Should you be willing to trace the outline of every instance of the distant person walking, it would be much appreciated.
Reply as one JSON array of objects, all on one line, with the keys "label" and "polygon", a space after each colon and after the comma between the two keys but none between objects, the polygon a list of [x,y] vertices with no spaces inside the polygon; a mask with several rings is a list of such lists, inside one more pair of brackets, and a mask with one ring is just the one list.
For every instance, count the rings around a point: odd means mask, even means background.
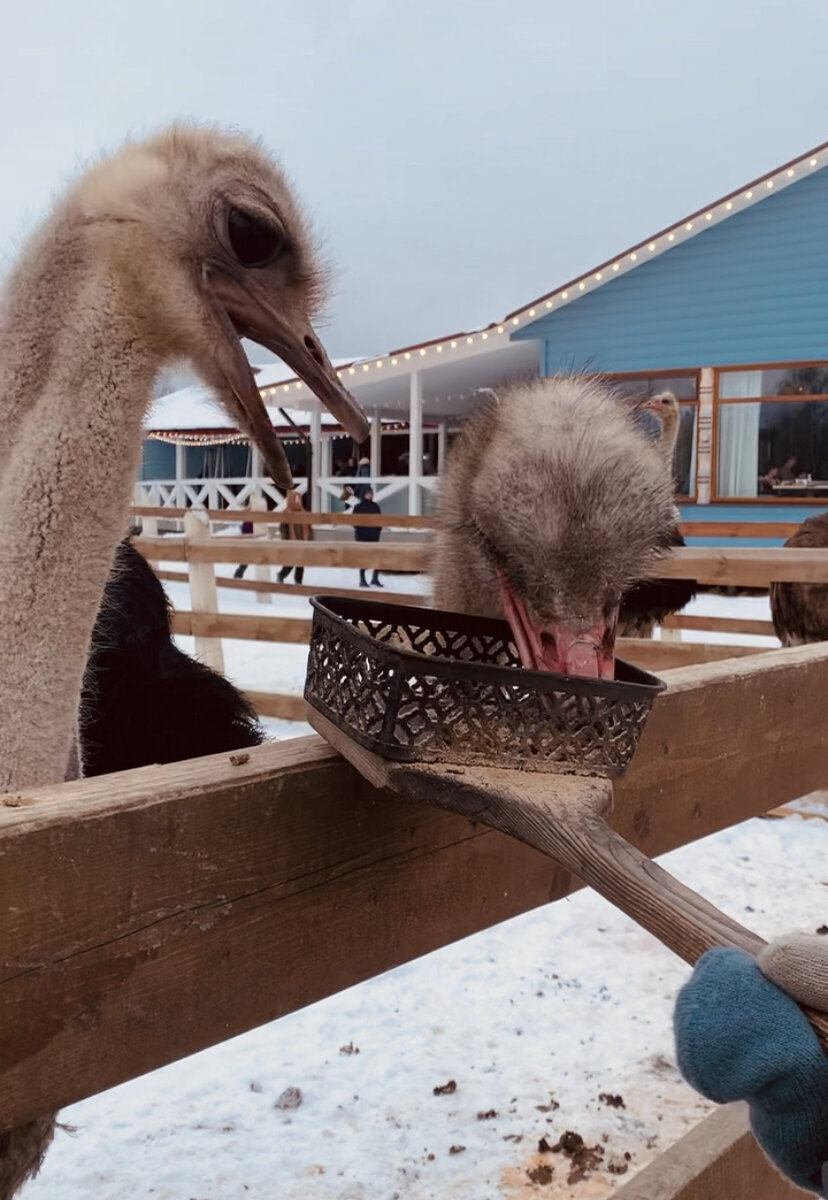
[{"label": "distant person walking", "polygon": [[[313,530],[311,525],[292,522],[285,522],[280,525],[280,535],[283,540],[292,541],[308,541],[313,540]],[[300,565],[293,567],[285,564],[280,570],[277,577],[279,583],[285,582],[293,571],[295,584],[301,584],[304,576],[304,567]],[[294,489],[287,493],[286,508],[288,512],[296,513],[304,511],[304,500],[302,494]]]},{"label": "distant person walking", "polygon": [[[355,515],[372,514],[381,514],[381,507],[373,500],[373,491],[370,486],[366,486],[361,499],[352,510]],[[354,529],[355,541],[360,542],[378,542],[381,535],[381,525],[357,525]],[[370,584],[377,587],[385,586],[380,582],[378,569],[374,569]],[[361,588],[369,586],[366,576],[366,568],[360,568],[359,572]]]},{"label": "distant person walking", "polygon": [[[249,536],[254,533],[254,525],[252,521],[244,520],[241,524],[241,534]],[[247,568],[248,564],[239,564],[234,572],[234,578],[239,579],[243,577]],[[252,507],[249,500],[245,506],[248,510]]]}]

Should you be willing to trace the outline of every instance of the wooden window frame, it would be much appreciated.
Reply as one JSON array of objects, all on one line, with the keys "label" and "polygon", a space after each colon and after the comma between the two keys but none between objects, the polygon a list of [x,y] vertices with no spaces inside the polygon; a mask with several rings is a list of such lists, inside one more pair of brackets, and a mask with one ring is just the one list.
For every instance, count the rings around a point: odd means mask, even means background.
[{"label": "wooden window frame", "polygon": [[718,488],[719,416],[721,405],[770,402],[778,403],[828,402],[828,395],[823,393],[791,396],[767,395],[734,398],[720,397],[719,391],[721,375],[741,371],[757,371],[814,366],[828,366],[828,359],[739,364],[714,366],[713,395],[713,414],[711,436],[711,505],[717,503],[741,505],[752,504],[779,506],[825,505],[826,501],[816,497],[786,497],[758,494],[753,497],[734,497],[719,495]]}]

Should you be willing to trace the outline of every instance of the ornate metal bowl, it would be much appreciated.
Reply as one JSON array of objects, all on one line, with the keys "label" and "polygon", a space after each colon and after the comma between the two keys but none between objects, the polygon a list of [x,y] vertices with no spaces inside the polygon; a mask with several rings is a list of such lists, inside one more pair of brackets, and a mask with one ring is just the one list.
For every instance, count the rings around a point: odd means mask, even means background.
[{"label": "ornate metal bowl", "polygon": [[311,600],[314,611],[305,692],[307,702],[363,746],[391,760],[498,766],[537,771],[619,776],[627,769],[656,694],[665,686],[659,679],[625,662],[617,661],[615,681],[589,679],[523,669],[507,622],[424,608],[322,596]]}]

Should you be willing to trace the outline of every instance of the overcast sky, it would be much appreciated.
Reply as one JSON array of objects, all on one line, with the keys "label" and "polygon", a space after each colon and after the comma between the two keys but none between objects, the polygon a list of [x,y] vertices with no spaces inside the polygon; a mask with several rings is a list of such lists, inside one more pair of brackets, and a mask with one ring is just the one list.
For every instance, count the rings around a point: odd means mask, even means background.
[{"label": "overcast sky", "polygon": [[262,136],[294,178],[339,271],[323,335],[331,355],[366,354],[487,322],[828,137],[828,3],[816,0],[541,0],[271,0],[25,0],[4,8],[0,92],[2,163],[0,242],[5,259],[66,178],[99,149],[183,115],[240,127]]}]

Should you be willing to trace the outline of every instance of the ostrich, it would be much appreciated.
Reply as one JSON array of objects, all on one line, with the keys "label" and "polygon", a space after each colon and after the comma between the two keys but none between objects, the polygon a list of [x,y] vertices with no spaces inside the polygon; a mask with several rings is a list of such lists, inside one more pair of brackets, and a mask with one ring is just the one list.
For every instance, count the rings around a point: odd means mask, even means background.
[{"label": "ostrich", "polygon": [[679,428],[680,406],[675,394],[669,391],[665,391],[641,401],[635,406],[637,410],[641,410],[653,413],[659,425],[657,444],[670,469],[672,469],[673,457]]},{"label": "ostrich", "polygon": [[[188,361],[217,394],[233,419],[259,446],[276,484],[287,489],[291,473],[262,401],[240,340],[247,336],[281,356],[360,442],[368,435],[365,417],[339,381],[309,323],[324,290],[309,230],[284,176],[257,144],[239,135],[180,124],[143,142],[130,144],[88,169],[63,197],[24,249],[6,281],[0,305],[0,665],[0,793],[62,780],[70,760],[86,655],[107,576],[122,535],[140,452],[142,426],[158,372],[173,361]],[[0,1200],[8,1200],[40,1163],[51,1136],[54,1118],[47,1116],[0,1136]]]},{"label": "ostrich", "polygon": [[[772,582],[769,589],[772,620],[775,631],[784,647],[828,640],[828,584]],[[820,514],[806,519],[799,528],[784,544],[789,547],[808,548],[828,548],[828,514]]]},{"label": "ostrich", "polygon": [[[650,637],[655,625],[661,623],[665,617],[682,610],[696,596],[698,588],[695,581],[669,578],[647,578],[639,581],[623,595],[620,607],[618,632],[621,636]],[[680,410],[679,403],[673,392],[665,391],[648,398],[636,406],[637,410],[651,412],[658,423],[659,431],[655,442],[672,484],[674,455],[679,426]],[[674,505],[673,512],[674,521],[670,536],[670,549],[685,546],[685,539],[679,530],[680,512]]]},{"label": "ostrich", "polygon": [[438,606],[478,615],[505,616],[511,626],[523,664],[530,668],[606,678],[613,677],[616,627],[622,598],[660,554],[672,545],[675,529],[672,483],[661,450],[635,426],[628,413],[598,379],[562,376],[518,384],[502,391],[468,418],[453,448],[441,486],[440,520],[434,559],[434,601]]},{"label": "ostrich", "polygon": [[263,732],[251,704],[227,679],[180,651],[170,639],[171,609],[162,585],[146,561],[126,539],[117,546],[114,567],[106,583],[102,603],[92,633],[81,698],[79,724],[79,747],[84,776],[93,776],[155,763],[165,763],[257,745],[263,741]]}]

